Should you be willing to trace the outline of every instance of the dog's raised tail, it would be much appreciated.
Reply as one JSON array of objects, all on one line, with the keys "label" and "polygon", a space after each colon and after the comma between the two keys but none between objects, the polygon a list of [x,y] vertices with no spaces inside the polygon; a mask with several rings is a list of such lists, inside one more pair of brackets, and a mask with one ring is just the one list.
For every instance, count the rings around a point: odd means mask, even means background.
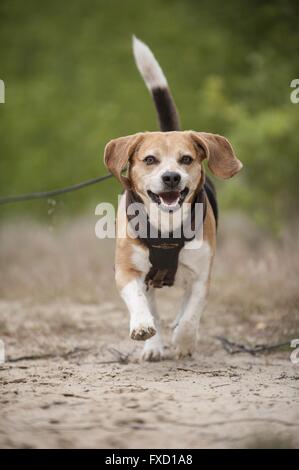
[{"label": "dog's raised tail", "polygon": [[180,130],[180,122],[178,113],[172,96],[165,76],[159,64],[155,58],[149,47],[133,35],[133,51],[137,67],[153,97],[157,112],[161,131],[173,131]]}]

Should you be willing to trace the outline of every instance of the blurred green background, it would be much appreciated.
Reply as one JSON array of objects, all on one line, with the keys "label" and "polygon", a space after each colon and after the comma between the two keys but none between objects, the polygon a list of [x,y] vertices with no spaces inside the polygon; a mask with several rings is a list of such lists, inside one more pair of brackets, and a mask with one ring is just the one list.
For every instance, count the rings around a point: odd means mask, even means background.
[{"label": "blurred green background", "polygon": [[[242,173],[230,182],[218,182],[220,205],[223,210],[236,209],[245,211],[261,224],[277,228],[283,220],[296,214],[299,191],[299,106],[290,102],[290,82],[299,76],[298,52],[299,48],[299,3],[294,0],[275,1],[155,0],[150,1],[84,0],[42,2],[35,0],[0,0],[0,77],[6,83],[6,103],[0,105],[0,195],[57,188],[106,173],[102,160],[104,145],[111,138],[140,131],[157,129],[154,107],[134,64],[131,49],[131,35],[135,34],[150,46],[164,69],[180,112],[183,128],[220,133],[229,138],[244,166]],[[94,210],[96,204],[103,200],[115,201],[120,188],[115,181],[111,181],[58,198],[58,208],[63,217]],[[11,215],[47,216],[47,202],[39,201],[0,208],[0,217]]]}]

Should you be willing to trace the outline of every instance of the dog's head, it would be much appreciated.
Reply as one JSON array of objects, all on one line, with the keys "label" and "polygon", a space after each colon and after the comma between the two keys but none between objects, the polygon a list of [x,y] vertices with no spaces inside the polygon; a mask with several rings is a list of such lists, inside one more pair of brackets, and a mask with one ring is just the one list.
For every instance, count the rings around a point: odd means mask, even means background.
[{"label": "dog's head", "polygon": [[[207,133],[190,131],[150,132],[137,134],[112,140],[106,145],[104,160],[110,172],[116,176],[126,189],[132,189],[140,196],[147,207],[152,202],[159,204],[160,209],[173,211],[180,207],[184,201],[190,202],[197,189],[203,184],[204,176],[203,161],[207,158],[208,165],[213,174],[224,179],[231,177],[241,170],[242,164],[236,157],[228,140],[221,136]],[[123,176],[123,171],[127,169],[127,173]]]}]

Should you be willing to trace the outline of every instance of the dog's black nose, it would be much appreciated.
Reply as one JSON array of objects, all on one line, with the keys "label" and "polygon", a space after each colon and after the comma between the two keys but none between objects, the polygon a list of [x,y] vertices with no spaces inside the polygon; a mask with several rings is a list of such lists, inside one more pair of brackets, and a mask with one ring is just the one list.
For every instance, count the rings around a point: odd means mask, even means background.
[{"label": "dog's black nose", "polygon": [[177,187],[181,180],[181,178],[180,174],[175,172],[167,171],[162,175],[162,179],[165,185],[170,188],[173,189]]}]

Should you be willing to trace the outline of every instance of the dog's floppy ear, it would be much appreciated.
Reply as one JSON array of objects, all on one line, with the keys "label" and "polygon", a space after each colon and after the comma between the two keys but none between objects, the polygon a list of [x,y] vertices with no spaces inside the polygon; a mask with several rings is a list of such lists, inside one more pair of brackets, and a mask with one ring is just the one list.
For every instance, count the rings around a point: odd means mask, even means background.
[{"label": "dog's floppy ear", "polygon": [[191,131],[190,134],[194,142],[203,149],[208,162],[208,166],[212,173],[218,177],[224,179],[230,178],[240,171],[243,166],[240,160],[235,155],[233,148],[227,139],[222,136],[214,134],[202,132],[197,132]]},{"label": "dog's floppy ear", "polygon": [[130,182],[128,177],[121,174],[126,167],[130,158],[134,153],[143,136],[143,133],[136,133],[138,134],[131,135],[124,137],[117,138],[112,140],[106,145],[104,153],[104,162],[109,171],[115,176],[116,176],[126,189],[130,189]]}]

